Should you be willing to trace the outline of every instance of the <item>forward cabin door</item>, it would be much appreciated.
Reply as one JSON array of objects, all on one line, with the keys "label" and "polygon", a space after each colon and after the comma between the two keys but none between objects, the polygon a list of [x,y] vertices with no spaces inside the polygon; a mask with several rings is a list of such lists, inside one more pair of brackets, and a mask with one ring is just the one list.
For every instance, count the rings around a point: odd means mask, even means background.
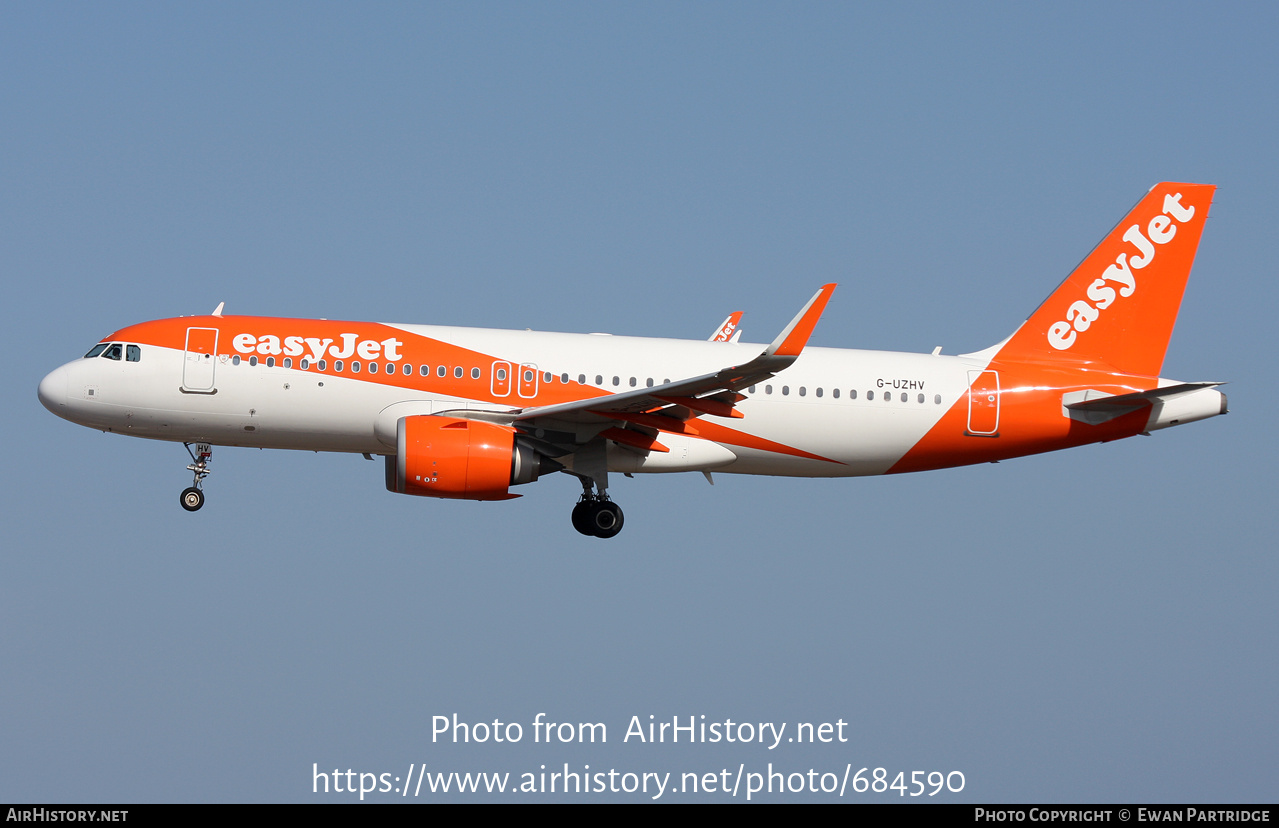
[{"label": "forward cabin door", "polygon": [[215,389],[214,380],[218,335],[218,330],[214,328],[204,328],[192,327],[187,330],[183,371],[182,389],[186,391],[198,393],[213,393]]}]

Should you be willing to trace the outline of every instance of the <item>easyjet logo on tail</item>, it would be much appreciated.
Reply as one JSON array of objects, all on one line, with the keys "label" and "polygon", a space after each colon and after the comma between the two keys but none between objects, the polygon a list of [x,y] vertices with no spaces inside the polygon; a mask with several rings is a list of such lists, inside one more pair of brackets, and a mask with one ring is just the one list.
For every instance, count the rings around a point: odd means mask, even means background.
[{"label": "easyjet logo on tail", "polygon": [[1155,259],[1158,247],[1167,244],[1176,234],[1179,222],[1184,224],[1195,215],[1195,207],[1180,204],[1181,192],[1164,196],[1162,212],[1149,220],[1143,233],[1141,224],[1134,224],[1124,232],[1122,239],[1136,247],[1137,255],[1122,253],[1085,290],[1089,301],[1079,300],[1072,303],[1066,313],[1066,319],[1054,322],[1048,329],[1047,335],[1050,345],[1057,350],[1067,350],[1074,344],[1079,334],[1084,332],[1119,298],[1130,298],[1138,288],[1135,272],[1148,266]]}]

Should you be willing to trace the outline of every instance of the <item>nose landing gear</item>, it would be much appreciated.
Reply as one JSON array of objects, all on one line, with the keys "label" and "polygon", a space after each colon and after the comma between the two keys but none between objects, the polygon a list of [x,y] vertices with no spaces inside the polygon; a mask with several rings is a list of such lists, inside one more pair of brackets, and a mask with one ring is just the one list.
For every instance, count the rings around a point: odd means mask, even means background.
[{"label": "nose landing gear", "polygon": [[183,443],[193,461],[186,469],[193,472],[194,477],[192,486],[183,490],[180,496],[180,502],[184,510],[191,512],[197,511],[204,505],[205,496],[202,490],[203,479],[211,473],[208,466],[212,456],[212,448],[210,444],[201,443],[196,445],[196,450],[192,451],[190,443]]}]

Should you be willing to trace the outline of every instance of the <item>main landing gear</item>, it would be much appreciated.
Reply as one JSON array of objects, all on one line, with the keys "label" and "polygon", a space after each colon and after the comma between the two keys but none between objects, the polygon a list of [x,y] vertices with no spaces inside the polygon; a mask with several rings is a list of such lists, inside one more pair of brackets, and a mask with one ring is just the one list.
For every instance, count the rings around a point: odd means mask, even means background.
[{"label": "main landing gear", "polygon": [[607,495],[608,482],[606,442],[600,438],[586,442],[575,452],[571,474],[577,477],[584,491],[572,512],[572,524],[580,534],[601,538],[612,538],[621,531],[624,521],[622,510]]},{"label": "main landing gear", "polygon": [[180,497],[181,506],[187,511],[192,512],[197,511],[204,505],[205,496],[202,490],[203,479],[211,473],[208,466],[212,456],[212,449],[210,444],[201,443],[196,445],[196,450],[192,451],[190,443],[183,443],[193,461],[186,469],[193,472],[194,477],[192,486],[183,490]]},{"label": "main landing gear", "polygon": [[588,493],[584,493],[572,511],[572,522],[575,529],[581,534],[603,538],[612,538],[620,532],[624,523],[624,516],[620,506],[608,499],[606,495],[598,496]]}]

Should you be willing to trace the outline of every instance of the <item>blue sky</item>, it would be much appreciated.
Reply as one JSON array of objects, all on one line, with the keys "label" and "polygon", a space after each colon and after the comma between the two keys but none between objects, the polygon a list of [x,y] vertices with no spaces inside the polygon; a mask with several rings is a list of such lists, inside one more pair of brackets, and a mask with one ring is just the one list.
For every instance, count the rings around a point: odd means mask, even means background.
[{"label": "blue sky", "polygon": [[[418,762],[437,770],[522,772],[559,764],[660,772],[868,767],[965,773],[964,801],[1275,801],[1277,669],[1273,356],[1277,13],[1270,5],[412,4],[28,5],[0,9],[0,240],[6,349],[0,501],[7,541],[0,565],[0,801],[342,801],[312,794],[312,767],[398,774]],[[1003,339],[1150,186],[1165,179],[1219,186],[1164,370],[1180,380],[1228,380],[1231,415],[1137,439],[993,465],[880,479],[821,481],[694,475],[639,477],[614,484],[627,529],[609,544],[579,537],[567,522],[577,483],[554,475],[510,503],[456,503],[391,495],[378,466],[357,457],[220,449],[200,514],[183,513],[176,496],[189,479],[182,447],[95,433],[52,417],[35,400],[40,377],[119,326],[226,304],[228,312],[702,338],[731,310],[744,310],[745,341],[768,342],[821,283],[841,283],[812,341],[828,347],[971,351]],[[622,744],[630,717],[848,722],[848,743],[780,746]],[[531,723],[539,711],[556,721],[605,721],[606,746],[433,744],[432,716]]]}]

